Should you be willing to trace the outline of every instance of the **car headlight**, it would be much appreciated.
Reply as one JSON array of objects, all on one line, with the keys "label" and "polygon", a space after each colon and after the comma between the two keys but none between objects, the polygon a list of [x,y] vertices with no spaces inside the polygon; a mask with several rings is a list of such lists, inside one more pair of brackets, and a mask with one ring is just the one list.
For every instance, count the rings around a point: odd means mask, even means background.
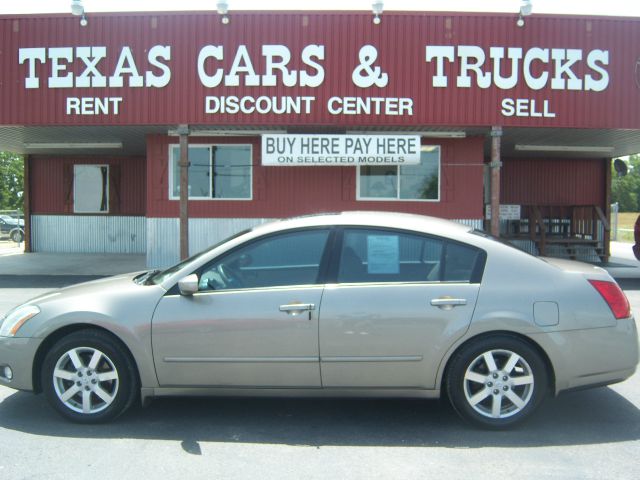
[{"label": "car headlight", "polygon": [[0,319],[0,336],[9,337],[15,336],[17,332],[28,320],[32,318],[40,312],[39,306],[31,305],[27,305],[23,306],[19,306],[11,311],[2,319]]}]

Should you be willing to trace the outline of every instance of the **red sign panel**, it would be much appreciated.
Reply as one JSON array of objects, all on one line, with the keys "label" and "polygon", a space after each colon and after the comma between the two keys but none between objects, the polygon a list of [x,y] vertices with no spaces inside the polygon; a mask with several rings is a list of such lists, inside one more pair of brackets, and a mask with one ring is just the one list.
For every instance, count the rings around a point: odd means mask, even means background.
[{"label": "red sign panel", "polygon": [[527,19],[524,27],[517,27],[515,15],[386,13],[378,26],[369,13],[253,13],[234,13],[229,24],[222,24],[216,13],[93,14],[84,28],[72,15],[0,18],[2,82],[0,86],[0,125],[145,125],[186,124],[242,126],[282,125],[379,126],[468,126],[485,125],[640,129],[640,83],[637,79],[640,54],[640,19],[538,16]]}]

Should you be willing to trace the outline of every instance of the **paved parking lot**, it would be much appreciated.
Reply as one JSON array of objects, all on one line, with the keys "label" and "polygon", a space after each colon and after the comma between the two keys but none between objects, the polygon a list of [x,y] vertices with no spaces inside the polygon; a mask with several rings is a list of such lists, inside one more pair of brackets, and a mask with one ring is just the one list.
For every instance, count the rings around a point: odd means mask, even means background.
[{"label": "paved parking lot", "polygon": [[10,240],[6,237],[0,237],[0,255],[16,254],[24,252],[24,243],[18,244]]},{"label": "paved parking lot", "polygon": [[[473,429],[460,421],[445,402],[416,400],[244,399],[160,399],[143,409],[138,407],[111,425],[81,426],[65,422],[49,408],[43,397],[0,387],[0,479],[85,477],[126,479],[153,476],[169,479],[258,478],[298,479],[305,478],[421,479],[426,478],[518,478],[635,479],[640,468],[640,374],[627,381],[610,387],[572,393],[548,400],[530,422],[510,432],[489,432]],[[0,312],[50,288],[86,279],[72,276],[14,276],[8,279],[0,274]],[[640,279],[629,279],[621,281],[636,313],[640,311]]]}]

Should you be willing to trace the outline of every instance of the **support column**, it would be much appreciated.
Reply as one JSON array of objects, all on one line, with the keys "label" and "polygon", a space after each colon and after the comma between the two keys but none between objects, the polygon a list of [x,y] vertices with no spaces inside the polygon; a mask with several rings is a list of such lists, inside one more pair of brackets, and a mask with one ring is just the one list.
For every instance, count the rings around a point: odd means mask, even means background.
[{"label": "support column", "polygon": [[188,140],[189,130],[188,125],[179,125],[177,131],[179,136],[180,154],[180,159],[179,163],[180,171],[180,196],[179,200],[180,210],[180,260],[186,259],[189,255],[189,243],[188,226],[189,222],[188,207],[188,197],[189,193],[188,170],[189,165],[188,154]]},{"label": "support column", "polygon": [[612,225],[611,218],[611,200],[612,176],[611,171],[612,159],[605,159],[605,173],[604,177],[605,185],[605,217],[606,223],[603,227],[604,232],[603,245],[604,249],[603,250],[604,262],[608,262],[611,254],[610,250],[611,232]]},{"label": "support column", "polygon": [[23,179],[23,203],[24,225],[24,231],[25,235],[24,242],[24,252],[28,253],[32,252],[31,231],[31,215],[30,194],[31,190],[30,185],[30,167],[31,155],[25,155],[24,158],[23,170],[24,174]]},{"label": "support column", "polygon": [[501,138],[503,133],[501,126],[493,126],[491,130],[491,161],[490,165],[491,169],[491,220],[490,225],[491,235],[499,238],[500,232],[500,181],[501,155]]}]

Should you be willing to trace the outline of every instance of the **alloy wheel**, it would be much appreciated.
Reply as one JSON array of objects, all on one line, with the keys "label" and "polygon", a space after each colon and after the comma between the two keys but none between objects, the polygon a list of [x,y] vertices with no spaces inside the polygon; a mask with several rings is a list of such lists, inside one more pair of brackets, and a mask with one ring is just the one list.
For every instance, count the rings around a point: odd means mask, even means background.
[{"label": "alloy wheel", "polygon": [[104,353],[96,348],[88,347],[78,347],[67,351],[58,360],[53,371],[53,384],[55,392],[61,402],[68,408],[78,413],[85,414],[95,414],[108,408],[115,401],[118,391],[120,382],[118,372],[112,360]]},{"label": "alloy wheel", "polygon": [[495,419],[507,418],[518,414],[527,406],[533,396],[535,381],[532,369],[524,358],[513,351],[502,349],[496,349],[487,351],[477,356],[468,366],[464,375],[464,394],[468,403],[476,412],[485,417]]}]

